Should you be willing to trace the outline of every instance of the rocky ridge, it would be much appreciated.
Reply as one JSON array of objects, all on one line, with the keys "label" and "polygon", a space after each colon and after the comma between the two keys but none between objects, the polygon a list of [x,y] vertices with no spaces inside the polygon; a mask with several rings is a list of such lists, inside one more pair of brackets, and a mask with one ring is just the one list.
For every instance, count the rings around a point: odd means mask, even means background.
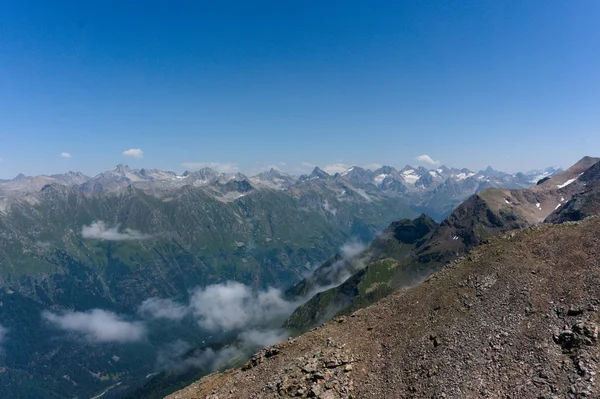
[{"label": "rocky ridge", "polygon": [[490,239],[462,259],[452,262],[418,286],[397,292],[369,307],[336,319],[303,335],[267,348],[255,356],[246,367],[213,374],[168,397],[172,399],[312,397],[323,398],[480,398],[574,398],[597,397],[599,393],[595,381],[600,353],[598,334],[600,296],[599,249],[600,218],[590,218],[584,221],[527,228]]},{"label": "rocky ridge", "polygon": [[[533,226],[547,219],[552,220],[555,214],[563,215],[563,220],[575,220],[575,216],[566,217],[566,211],[583,202],[585,210],[577,212],[573,215],[592,215],[597,207],[593,195],[600,188],[599,158],[585,157],[568,169],[531,188],[510,190],[495,188],[485,190],[472,196],[456,208],[440,225],[433,228],[420,241],[401,253],[372,253],[370,248],[358,256],[369,260],[362,263],[365,269],[349,268],[354,274],[340,285],[318,294],[297,309],[285,325],[295,331],[303,331],[326,320],[336,314],[344,314],[370,304],[387,295],[394,290],[416,284],[446,264],[466,254],[472,248],[490,238],[510,230]],[[389,244],[393,244],[395,236],[383,235]],[[351,266],[357,262],[345,261]],[[321,267],[327,269],[330,265],[326,264]]]}]

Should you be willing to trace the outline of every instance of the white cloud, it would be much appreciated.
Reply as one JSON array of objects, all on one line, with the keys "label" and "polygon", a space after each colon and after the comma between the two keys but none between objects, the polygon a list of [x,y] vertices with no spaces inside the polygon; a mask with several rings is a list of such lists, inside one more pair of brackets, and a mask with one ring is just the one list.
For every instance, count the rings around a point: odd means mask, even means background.
[{"label": "white cloud", "polygon": [[138,311],[144,316],[154,318],[156,319],[179,320],[183,319],[189,312],[189,308],[184,305],[179,304],[170,299],[152,298],[143,301]]},{"label": "white cloud", "polygon": [[307,162],[301,162],[301,165],[305,167],[314,168],[315,166],[314,164]]},{"label": "white cloud", "polygon": [[285,330],[281,329],[269,330],[261,330],[254,329],[250,330],[244,331],[238,335],[238,339],[245,344],[258,347],[263,347],[274,344],[287,338],[290,334]]},{"label": "white cloud", "polygon": [[62,152],[60,155],[61,157],[66,158],[71,158],[71,154],[67,152]]},{"label": "white cloud", "polygon": [[113,241],[132,240],[141,240],[151,238],[151,236],[130,228],[126,228],[121,232],[119,232],[118,226],[111,228],[107,227],[104,221],[95,221],[89,226],[84,226],[81,233],[84,238],[96,239]]},{"label": "white cloud", "polygon": [[351,241],[340,247],[341,259],[335,262],[328,268],[318,272],[323,283],[323,285],[315,288],[316,292],[320,292],[330,288],[341,284],[357,271],[363,269],[366,265],[366,259],[368,259],[369,254],[363,254],[363,256],[358,256],[366,250],[366,245],[358,241]]},{"label": "white cloud", "polygon": [[157,364],[159,370],[167,370],[172,372],[181,373],[192,367],[197,368],[203,368],[212,371],[220,369],[232,367],[236,364],[247,359],[251,354],[264,347],[286,339],[290,334],[286,331],[281,329],[269,330],[271,329],[263,330],[251,329],[238,334],[235,344],[226,346],[216,350],[209,347],[201,350],[193,350],[194,346],[182,340],[177,340],[167,345],[158,353]]},{"label": "white cloud", "polygon": [[286,301],[283,297],[281,291],[274,288],[259,292],[253,292],[248,286],[232,281],[222,284],[217,284],[195,290],[190,299],[190,306],[194,315],[198,318],[198,324],[206,330],[215,331],[220,329],[233,330],[265,325],[270,321],[285,317],[291,313],[297,304]]},{"label": "white cloud", "polygon": [[233,163],[208,162],[186,162],[181,165],[187,169],[201,169],[206,167],[211,168],[221,173],[235,173],[239,172],[239,168],[237,164]]},{"label": "white cloud", "polygon": [[137,148],[138,149],[134,148],[126,150],[123,153],[124,156],[135,158],[143,158],[144,153],[143,152],[141,149]]},{"label": "white cloud", "polygon": [[417,155],[416,160],[433,165],[437,165],[441,163],[440,162],[436,160],[434,160],[429,156],[425,154],[419,156],[418,157]]},{"label": "white cloud", "polygon": [[63,330],[81,334],[90,341],[100,343],[117,342],[121,343],[138,341],[144,338],[146,333],[146,329],[142,323],[126,321],[121,317],[111,312],[98,309],[94,309],[86,312],[81,312],[69,311],[60,315],[47,311],[42,312],[42,317],[49,322]]},{"label": "white cloud", "polygon": [[370,164],[364,165],[364,168],[373,171],[378,169],[382,167],[383,165],[375,163]]},{"label": "white cloud", "polygon": [[332,164],[324,166],[323,169],[326,172],[331,175],[333,175],[336,173],[341,173],[345,171],[351,167],[351,166],[345,164],[341,164],[337,163],[339,164]]},{"label": "white cloud", "polygon": [[6,328],[1,325],[0,326],[0,346],[3,343],[6,337],[8,329]]}]

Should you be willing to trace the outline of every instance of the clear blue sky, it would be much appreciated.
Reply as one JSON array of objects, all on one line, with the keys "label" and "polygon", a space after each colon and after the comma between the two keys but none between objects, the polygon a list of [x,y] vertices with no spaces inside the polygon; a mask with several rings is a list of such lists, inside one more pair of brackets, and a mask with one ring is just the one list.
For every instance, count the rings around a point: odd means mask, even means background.
[{"label": "clear blue sky", "polygon": [[[75,170],[93,174],[119,163],[184,171],[184,164],[221,163],[223,168],[248,172],[272,165],[296,173],[312,164],[358,164],[419,165],[414,157],[424,154],[447,165],[478,169],[490,165],[509,172],[555,164],[567,166],[584,155],[600,155],[600,1],[309,1],[52,1],[2,0],[0,8],[0,178]],[[124,157],[123,150],[142,149],[144,158]],[[68,151],[70,159],[59,156]]]}]

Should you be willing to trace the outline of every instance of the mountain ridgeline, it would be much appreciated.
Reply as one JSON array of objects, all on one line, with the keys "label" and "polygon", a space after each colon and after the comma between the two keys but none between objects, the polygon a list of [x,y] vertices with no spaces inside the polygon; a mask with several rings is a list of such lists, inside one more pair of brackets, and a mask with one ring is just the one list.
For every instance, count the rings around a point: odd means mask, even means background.
[{"label": "mountain ridgeline", "polygon": [[[252,177],[217,172],[208,168],[181,174],[153,169],[136,170],[122,165],[91,178],[75,171],[60,175],[30,177],[22,175],[0,183],[0,397],[89,397],[101,394],[106,398],[121,397],[161,370],[156,360],[168,344],[182,339],[192,348],[223,344],[224,337],[213,337],[208,331],[198,332],[196,322],[186,319],[174,328],[155,321],[145,339],[122,343],[119,337],[82,336],[72,331],[91,328],[79,319],[80,315],[106,317],[139,333],[140,305],[149,298],[171,298],[186,302],[194,289],[234,280],[256,290],[292,286],[284,295],[288,301],[308,302],[295,311],[284,326],[298,332],[338,314],[367,305],[390,294],[394,290],[420,281],[456,254],[463,254],[489,231],[472,234],[471,227],[460,215],[461,207],[439,224],[456,205],[475,193],[492,186],[504,190],[528,187],[561,171],[554,168],[513,175],[488,169],[478,172],[441,167],[434,169],[406,167],[400,170],[385,166],[373,171],[357,167],[332,175],[316,167],[311,174],[295,177],[273,169]],[[498,231],[527,224],[512,210],[502,226],[482,208],[471,224],[485,220]],[[349,250],[317,267],[350,242],[362,251]],[[372,242],[364,251],[358,243]],[[57,319],[65,331],[55,328]],[[55,319],[62,314],[73,318]]]},{"label": "mountain ridgeline", "polygon": [[319,398],[372,397],[518,397],[529,398],[574,397],[597,397],[598,391],[593,379],[598,370],[599,344],[598,287],[597,264],[599,221],[600,159],[586,157],[572,167],[527,189],[489,189],[470,197],[439,224],[426,215],[394,222],[364,250],[350,256],[336,255],[306,278],[287,291],[289,298],[311,297],[286,320],[285,326],[297,333],[312,331],[262,350],[240,369],[210,375],[168,397],[180,399],[203,397],[315,397]]},{"label": "mountain ridgeline", "polygon": [[[424,214],[414,221],[404,220],[393,224],[363,252],[354,259],[345,260],[350,277],[338,286],[320,292],[295,310],[284,326],[298,332],[306,331],[330,319],[334,316],[347,314],[373,303],[395,290],[411,286],[427,277],[447,264],[466,255],[471,248],[506,231],[532,226],[544,221],[552,223],[580,220],[587,216],[597,214],[600,209],[596,201],[600,187],[600,165],[598,158],[585,157],[572,167],[528,189],[488,189],[472,196],[459,206],[438,225]],[[326,273],[336,263],[327,262],[310,278],[315,279]],[[305,279],[292,288],[288,292],[302,294],[299,288],[311,283]],[[414,225],[423,226],[418,230]],[[356,268],[357,263],[363,267]]]}]

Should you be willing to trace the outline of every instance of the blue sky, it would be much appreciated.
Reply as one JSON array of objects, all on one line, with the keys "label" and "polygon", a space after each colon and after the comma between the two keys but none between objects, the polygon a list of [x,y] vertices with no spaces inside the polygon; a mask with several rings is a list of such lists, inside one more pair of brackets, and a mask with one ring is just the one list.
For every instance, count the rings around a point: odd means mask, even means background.
[{"label": "blue sky", "polygon": [[[476,169],[490,165],[509,172],[551,165],[568,166],[584,155],[600,155],[600,4],[597,0],[567,1],[257,1],[187,2],[169,1],[51,1],[3,0],[0,9],[0,178],[77,170],[93,175],[118,163],[183,171],[186,167],[212,163],[217,169],[251,172],[273,165],[293,173],[309,170],[312,165],[425,164],[414,159],[424,153],[446,165]],[[127,149],[142,149],[143,157],[124,156]]]}]

